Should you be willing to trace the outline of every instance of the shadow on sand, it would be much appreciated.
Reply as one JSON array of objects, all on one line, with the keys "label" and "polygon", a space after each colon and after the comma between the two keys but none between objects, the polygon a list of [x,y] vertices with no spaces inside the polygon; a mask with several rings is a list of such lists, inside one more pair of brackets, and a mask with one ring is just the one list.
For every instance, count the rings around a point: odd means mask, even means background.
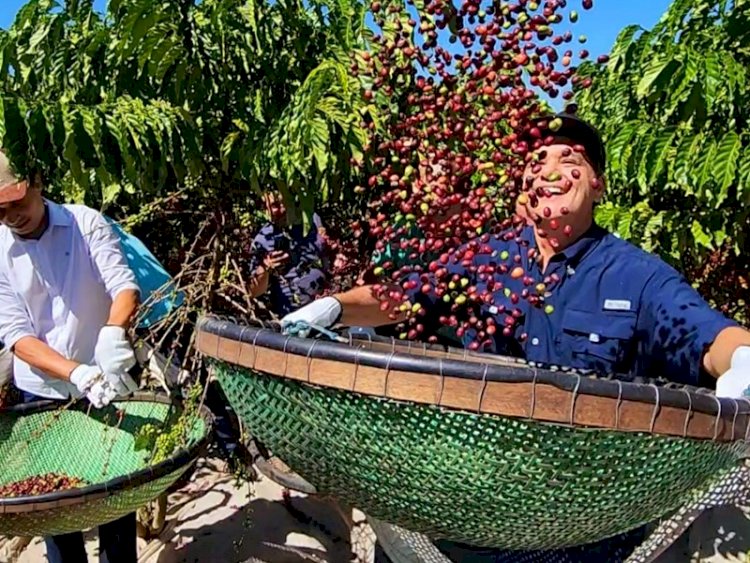
[{"label": "shadow on sand", "polygon": [[[659,558],[656,563],[687,563],[693,560],[704,562],[741,562],[750,561],[746,554],[750,553],[750,518],[740,509],[733,507],[722,507],[707,511],[700,516],[686,533]],[[692,559],[694,553],[697,557]]]},{"label": "shadow on sand", "polygon": [[[256,498],[238,511],[212,524],[191,528],[190,522],[197,519],[201,514],[192,515],[180,523],[179,542],[174,541],[175,532],[170,532],[161,538],[165,545],[158,558],[158,563],[198,562],[203,563],[242,563],[250,561],[260,561],[272,563],[295,563],[308,562],[333,563],[346,562],[352,560],[349,530],[346,523],[338,514],[330,503],[312,498],[295,497],[292,502],[293,510],[289,511],[283,502]],[[322,549],[316,547],[296,546],[291,534],[301,534],[316,541],[306,539],[305,543],[312,544],[319,543]]]}]

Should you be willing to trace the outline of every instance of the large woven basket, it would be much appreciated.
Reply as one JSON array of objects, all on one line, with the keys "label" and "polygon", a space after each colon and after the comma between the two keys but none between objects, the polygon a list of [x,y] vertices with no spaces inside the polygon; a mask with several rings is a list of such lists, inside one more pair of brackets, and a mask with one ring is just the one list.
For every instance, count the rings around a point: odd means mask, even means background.
[{"label": "large woven basket", "polygon": [[[0,412],[0,485],[48,473],[59,473],[82,479],[89,485],[81,488],[30,497],[0,498],[0,536],[39,536],[68,533],[94,527],[117,519],[136,510],[163,493],[188,469],[208,443],[211,427],[208,410],[204,409],[191,421],[188,445],[163,462],[149,466],[149,451],[134,449],[135,432],[145,424],[152,424],[158,427],[175,415],[175,408],[166,397],[141,392],[127,401],[118,402],[106,409],[88,411],[78,405],[65,409],[48,402],[23,405]],[[124,412],[120,423],[116,408]]]},{"label": "large woven basket", "polygon": [[750,406],[746,401],[720,400],[708,392],[531,368],[513,359],[383,340],[339,342],[295,338],[270,331],[207,318],[198,323],[197,347],[214,361],[214,369],[227,397],[252,434],[321,493],[331,494],[376,518],[435,539],[442,538],[478,545],[514,549],[558,548],[597,541],[648,523],[676,509],[734,466],[747,452]]}]

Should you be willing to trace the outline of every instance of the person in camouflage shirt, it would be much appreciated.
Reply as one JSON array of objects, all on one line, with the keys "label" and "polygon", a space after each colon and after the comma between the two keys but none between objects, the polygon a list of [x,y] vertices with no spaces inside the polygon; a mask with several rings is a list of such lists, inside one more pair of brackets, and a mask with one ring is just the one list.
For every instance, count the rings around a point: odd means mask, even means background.
[{"label": "person in camouflage shirt", "polygon": [[313,226],[306,233],[302,224],[289,225],[287,221],[287,213],[279,194],[267,194],[266,200],[270,221],[261,228],[252,243],[250,267],[254,275],[249,285],[251,295],[256,298],[263,296],[267,298],[271,311],[280,316],[287,314],[313,301],[326,287],[329,262],[326,251],[325,232],[321,219],[316,213],[313,217]]}]

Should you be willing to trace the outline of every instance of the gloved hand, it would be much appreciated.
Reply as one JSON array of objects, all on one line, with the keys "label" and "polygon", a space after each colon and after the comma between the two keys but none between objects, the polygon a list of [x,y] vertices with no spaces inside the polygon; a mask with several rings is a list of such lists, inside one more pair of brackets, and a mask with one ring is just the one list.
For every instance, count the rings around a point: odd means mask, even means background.
[{"label": "gloved hand", "polygon": [[127,373],[105,373],[105,378],[118,396],[122,397],[138,390],[138,385],[132,377]]},{"label": "gloved hand", "polygon": [[117,326],[104,326],[99,333],[95,349],[95,361],[104,373],[107,379],[118,395],[125,395],[138,389],[137,385],[127,372],[137,363],[134,351],[128,339],[124,328]]},{"label": "gloved hand", "polygon": [[[290,327],[299,322],[316,325],[325,328],[329,328],[339,321],[343,311],[341,303],[335,298],[331,296],[316,300],[309,304],[289,314],[282,318],[281,323],[282,331],[286,332]],[[310,328],[304,328],[294,334],[305,339],[309,334]]]},{"label": "gloved hand", "polygon": [[718,378],[716,388],[716,396],[720,398],[740,398],[744,396],[750,399],[750,346],[740,346],[733,353],[729,369]]},{"label": "gloved hand", "polygon": [[72,371],[69,378],[71,383],[76,386],[79,391],[84,394],[95,408],[101,408],[109,404],[115,398],[116,393],[98,366],[94,366],[81,364]]}]

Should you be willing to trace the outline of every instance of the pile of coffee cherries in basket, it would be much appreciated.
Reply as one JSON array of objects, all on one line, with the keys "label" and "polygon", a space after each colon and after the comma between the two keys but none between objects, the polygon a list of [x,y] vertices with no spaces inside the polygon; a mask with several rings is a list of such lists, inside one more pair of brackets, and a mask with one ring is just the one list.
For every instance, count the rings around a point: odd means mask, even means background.
[{"label": "pile of coffee cherries in basket", "polygon": [[26,496],[35,496],[77,488],[85,486],[86,482],[78,478],[55,473],[49,473],[42,475],[29,477],[19,481],[0,486],[0,498],[12,498]]}]

